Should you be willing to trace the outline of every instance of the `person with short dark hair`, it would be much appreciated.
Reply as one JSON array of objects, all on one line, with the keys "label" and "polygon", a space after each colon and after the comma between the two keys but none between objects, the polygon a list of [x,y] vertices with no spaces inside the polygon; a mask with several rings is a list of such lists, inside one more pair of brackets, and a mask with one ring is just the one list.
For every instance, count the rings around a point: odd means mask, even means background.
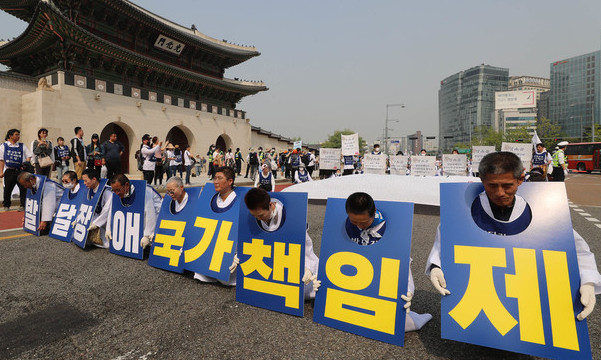
[{"label": "person with short dark hair", "polygon": [[84,133],[83,129],[78,126],[74,128],[75,137],[71,141],[71,156],[74,162],[74,169],[80,179],[86,165],[87,157],[85,144],[83,139]]},{"label": "person with short dark hair", "polygon": [[79,191],[79,182],[78,184],[77,174],[73,171],[70,170],[65,172],[61,178],[62,185],[64,189],[68,190],[70,193],[75,194]]},{"label": "person with short dark hair", "polygon": [[[115,174],[110,180],[110,186],[113,193],[116,194],[123,204],[133,204],[135,191],[145,191],[144,221],[143,230],[143,236],[140,241],[140,246],[145,249],[151,242],[154,234],[157,218],[161,207],[162,199],[159,193],[155,190],[147,183],[144,189],[137,189],[130,182],[126,175],[122,174]],[[110,242],[112,239],[111,228],[111,224],[109,219],[106,232],[106,237]],[[112,202],[111,200],[108,211],[109,217],[112,211]]]},{"label": "person with short dark hair", "polygon": [[110,132],[109,139],[103,142],[105,164],[107,169],[107,179],[109,179],[117,173],[119,173],[122,171],[121,166],[121,157],[125,149],[123,144],[117,140],[117,136],[116,132]]},{"label": "person with short dark hair", "polygon": [[190,185],[190,178],[192,170],[192,168],[194,164],[194,155],[191,154],[190,149],[191,151],[191,146],[186,144],[185,148],[184,155],[183,153],[184,164],[186,171],[185,185]]},{"label": "person with short dark hair", "polygon": [[3,201],[4,211],[10,210],[12,192],[15,186],[18,186],[20,193],[20,211],[24,210],[26,198],[26,190],[19,184],[18,179],[19,174],[29,166],[33,154],[23,143],[19,142],[20,138],[20,131],[17,129],[8,129],[5,142],[0,145],[0,178],[4,178],[4,186]]},{"label": "person with short dark hair", "polygon": [[[216,193],[212,198],[210,202],[211,209],[215,212],[222,213],[231,209],[236,199],[237,195],[234,191],[235,172],[232,168],[223,166],[225,167],[217,167],[214,174],[213,181]],[[228,286],[236,286],[236,273],[235,273],[239,260],[237,256],[234,256],[233,262],[229,269],[230,269],[230,278],[226,281],[221,280],[198,273],[194,273],[194,278],[202,282],[215,282],[219,281],[222,284]]]},{"label": "person with short dark hair", "polygon": [[100,173],[94,169],[86,169],[82,174],[82,179],[87,189],[87,198],[92,199],[98,191],[101,191],[100,198],[94,211],[88,230],[87,242],[101,248],[109,248],[109,239],[106,238],[106,230],[107,224],[110,214],[110,204],[112,197],[111,189],[108,184],[101,188],[100,187]]},{"label": "person with short dark hair", "polygon": [[104,148],[100,143],[98,134],[94,133],[91,137],[91,141],[86,147],[86,153],[88,157],[87,164],[87,169],[94,169],[100,172],[102,167],[105,163],[104,156]]},{"label": "person with short dark hair", "polygon": [[[485,155],[482,159],[478,169],[485,190],[477,196],[472,205],[472,216],[476,225],[487,232],[501,236],[518,234],[528,227],[532,219],[532,213],[530,207],[522,197],[516,194],[518,187],[524,182],[523,165],[519,157],[511,152],[496,152]],[[595,293],[601,293],[601,275],[598,271],[594,256],[585,240],[573,229],[574,238],[581,281],[580,293],[581,301],[584,306],[583,311],[577,315],[578,321],[586,318],[594,308],[595,302]],[[446,287],[446,281],[441,266],[440,250],[441,246],[441,236],[439,223],[434,244],[430,253],[426,267],[426,272],[436,290],[443,296],[451,293]]]},{"label": "person with short dark hair", "polygon": [[[49,230],[55,214],[63,194],[63,188],[53,181],[49,179],[47,179],[43,187],[43,191],[41,199],[39,212],[40,214],[40,223],[37,229],[41,232],[45,232]],[[40,177],[25,171],[23,171],[18,175],[17,182],[25,189],[30,189],[34,193],[38,191],[41,182]]]},{"label": "person with short dark hair", "polygon": [[148,185],[152,185],[152,183],[154,176],[156,163],[157,159],[155,154],[160,148],[163,142],[159,142],[157,137],[156,141],[151,147],[150,143],[152,138],[146,133],[142,138],[143,143],[140,152],[140,156],[142,156],[144,160],[142,169],[144,178]]},{"label": "person with short dark hair", "polygon": [[69,169],[70,151],[68,146],[64,144],[64,137],[57,137],[57,146],[54,147],[55,168],[57,172],[57,179],[61,179],[64,172]]},{"label": "person with short dark hair", "polygon": [[241,176],[241,171],[242,163],[244,160],[242,155],[240,151],[240,148],[236,148],[236,151],[234,155],[235,162],[235,166],[236,172],[238,176]]},{"label": "person with short dark hair", "polygon": [[[263,189],[259,188],[252,188],[246,194],[244,200],[247,207],[251,215],[255,217],[259,226],[265,231],[272,232],[278,230],[284,222],[286,217],[286,210],[281,201],[270,197],[269,193]],[[305,234],[305,269],[302,280],[305,284],[304,291],[304,296],[305,300],[314,298],[316,291],[321,282],[317,280],[317,276],[319,261],[313,250],[313,243],[307,231]]]},{"label": "person with short dark hair", "polygon": [[[386,221],[381,213],[376,207],[373,198],[368,194],[364,192],[357,192],[350,195],[345,202],[345,209],[347,214],[347,218],[345,222],[345,230],[351,241],[362,246],[369,246],[377,243],[383,237],[386,230]],[[433,317],[429,314],[419,314],[409,310],[415,289],[414,281],[412,275],[411,269],[409,266],[407,294],[400,297],[406,302],[405,307],[408,311],[405,324],[405,331],[411,331],[418,330]]]}]

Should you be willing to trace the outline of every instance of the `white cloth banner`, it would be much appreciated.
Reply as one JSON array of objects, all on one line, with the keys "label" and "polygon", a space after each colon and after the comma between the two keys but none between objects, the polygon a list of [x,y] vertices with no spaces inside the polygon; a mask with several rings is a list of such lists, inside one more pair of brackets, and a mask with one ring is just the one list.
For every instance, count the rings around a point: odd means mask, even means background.
[{"label": "white cloth banner", "polygon": [[467,156],[464,154],[443,154],[442,158],[442,162],[443,174],[446,175],[467,176]]},{"label": "white cloth banner", "polygon": [[342,155],[359,155],[359,138],[357,133],[349,135],[341,135],[341,143]]},{"label": "white cloth banner", "polygon": [[302,140],[298,140],[300,141],[294,141],[293,148],[293,149],[297,149],[302,148]]},{"label": "white cloth banner", "polygon": [[408,156],[400,155],[389,156],[390,170],[390,174],[399,175],[406,175],[407,171]]},{"label": "white cloth banner", "polygon": [[340,164],[341,154],[341,149],[327,148],[321,148],[319,158],[319,168],[325,170],[336,170],[341,168]]},{"label": "white cloth banner", "polygon": [[363,159],[363,165],[364,173],[369,174],[385,174],[386,168],[386,156],[383,154],[378,155],[370,154],[366,154]]},{"label": "white cloth banner", "polygon": [[495,146],[473,146],[472,149],[472,170],[475,174],[478,170],[479,164],[482,158],[489,153],[495,152]]},{"label": "white cloth banner", "polygon": [[528,170],[530,169],[530,165],[532,158],[532,145],[527,143],[509,143],[503,142],[502,144],[501,151],[506,151],[511,152],[517,155],[521,160],[525,169]]},{"label": "white cloth banner", "polygon": [[436,157],[434,156],[411,156],[411,176],[436,176],[436,165],[435,167]]}]

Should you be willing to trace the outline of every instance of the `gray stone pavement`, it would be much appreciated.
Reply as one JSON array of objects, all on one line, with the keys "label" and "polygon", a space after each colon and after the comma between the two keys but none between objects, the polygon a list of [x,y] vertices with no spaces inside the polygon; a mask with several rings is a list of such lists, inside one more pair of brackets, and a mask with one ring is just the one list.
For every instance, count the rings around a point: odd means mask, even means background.
[{"label": "gray stone pavement", "polygon": [[[269,359],[372,359],[395,358],[422,359],[525,359],[530,357],[488,348],[440,339],[440,301],[423,272],[439,219],[438,208],[417,206],[413,224],[412,265],[417,289],[411,310],[431,313],[434,317],[421,331],[405,334],[405,347],[398,347],[323,326],[312,321],[313,309],[311,302],[304,303],[305,317],[294,317],[235,302],[235,289],[213,284],[203,284],[193,280],[190,273],[181,275],[149,267],[146,262],[113,255],[102,249],[82,250],[76,246],[47,237],[18,237],[20,233],[0,233],[0,332],[0,359],[231,359],[236,358]],[[309,233],[319,254],[325,205],[310,203],[308,213]],[[600,230],[573,212],[574,226],[588,241],[594,253],[601,254]],[[589,317],[589,328],[594,358],[601,358],[601,314],[598,308]]]}]

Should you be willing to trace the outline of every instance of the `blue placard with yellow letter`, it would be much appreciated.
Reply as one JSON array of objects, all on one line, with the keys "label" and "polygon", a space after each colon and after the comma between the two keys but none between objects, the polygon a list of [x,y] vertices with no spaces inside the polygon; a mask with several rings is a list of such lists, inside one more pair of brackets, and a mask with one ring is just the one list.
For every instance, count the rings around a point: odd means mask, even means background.
[{"label": "blue placard with yellow letter", "polygon": [[73,231],[73,227],[72,224],[77,213],[77,210],[85,196],[86,190],[87,190],[82,179],[78,182],[79,188],[77,192],[73,194],[68,188],[64,191],[57,209],[49,234],[50,237],[61,240],[66,242],[70,242]]},{"label": "blue placard with yellow letter", "polygon": [[307,193],[292,193],[270,192],[270,198],[279,200],[283,206],[282,220],[280,228],[272,232],[265,231],[259,225],[255,217],[251,215],[245,205],[241,205],[239,230],[238,257],[240,261],[237,277],[236,300],[243,303],[271,310],[303,317],[304,287],[302,280],[304,270],[307,206]]},{"label": "blue placard with yellow letter", "polygon": [[194,226],[197,215],[197,206],[202,188],[199,187],[185,188],[188,198],[185,207],[178,212],[175,212],[174,201],[170,195],[165,195],[157,221],[155,236],[151,249],[148,262],[151,266],[179,273],[183,273],[184,269],[184,254],[183,249],[185,240],[193,242],[199,239],[200,232]]},{"label": "blue placard with yellow letter", "polygon": [[143,259],[143,252],[139,242],[143,236],[144,226],[145,223],[144,218],[145,200],[152,201],[152,199],[145,199],[146,195],[146,181],[142,180],[130,180],[130,192],[133,185],[134,189],[130,196],[131,202],[125,203],[113,192],[111,212],[110,216],[112,240],[110,242],[110,252],[116,254],[137,259]]},{"label": "blue placard with yellow letter", "polygon": [[219,209],[215,208],[217,193],[212,183],[206,183],[199,197],[193,224],[197,231],[198,236],[187,238],[184,244],[184,269],[225,281],[229,280],[230,274],[229,268],[232,263],[235,254],[238,237],[239,211],[245,194],[249,188],[241,187],[234,187],[236,197],[229,207],[225,209]]},{"label": "blue placard with yellow letter", "polygon": [[98,204],[102,201],[103,191],[111,191],[110,187],[106,186],[108,179],[100,179],[98,189],[94,194],[91,189],[85,188],[79,191],[85,191],[85,194],[78,209],[71,241],[81,248],[85,248],[87,240],[89,226],[91,225],[92,219],[95,213],[100,213],[101,209]]},{"label": "blue placard with yellow letter", "polygon": [[35,175],[38,183],[37,189],[35,192],[30,189],[26,189],[26,204],[24,214],[23,230],[40,237],[40,232],[38,229],[40,224],[41,212],[43,189],[47,179],[46,176],[40,175]]},{"label": "blue placard with yellow letter", "polygon": [[472,208],[481,202],[474,202],[483,189],[481,184],[441,184],[441,262],[450,295],[444,296],[441,303],[441,331],[444,338],[548,358],[592,358],[586,321],[577,321],[576,316],[582,309],[579,299],[580,279],[570,215],[564,183],[525,183],[520,186],[516,195],[524,198],[532,214],[530,223],[520,226],[520,232],[513,235],[498,235],[482,230],[472,217]]},{"label": "blue placard with yellow letter", "polygon": [[407,293],[413,211],[413,204],[409,203],[376,201],[375,205],[386,221],[386,229],[379,241],[371,245],[361,246],[350,240],[345,228],[347,216],[345,209],[345,199],[335,199],[329,198],[327,204],[321,246],[318,278],[322,283],[315,300],[314,321],[331,327],[400,346],[404,344],[405,314],[404,303],[400,296]]}]

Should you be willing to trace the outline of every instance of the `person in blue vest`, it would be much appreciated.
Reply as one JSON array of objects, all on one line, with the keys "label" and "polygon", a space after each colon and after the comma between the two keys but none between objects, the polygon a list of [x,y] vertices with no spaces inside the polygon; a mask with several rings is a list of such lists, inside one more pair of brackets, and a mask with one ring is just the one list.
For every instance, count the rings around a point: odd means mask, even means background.
[{"label": "person in blue vest", "polygon": [[75,195],[77,194],[80,189],[79,183],[77,177],[77,173],[73,171],[70,170],[65,172],[61,178],[62,185],[64,189],[70,192],[70,196],[71,198]]},{"label": "person in blue vest", "polygon": [[57,179],[62,179],[62,175],[69,169],[70,151],[69,146],[65,145],[63,137],[57,137],[57,144],[54,148],[55,167],[57,172]]},{"label": "person in blue vest", "polygon": [[547,174],[547,170],[549,165],[551,164],[553,160],[551,156],[546,149],[542,143],[538,143],[536,146],[536,150],[532,156],[531,165],[531,170],[535,168],[540,168],[543,170],[543,174]]},{"label": "person in blue vest", "polygon": [[382,154],[380,150],[380,145],[378,144],[374,144],[373,149],[374,150],[370,153],[374,155],[378,155]]},{"label": "person in blue vest", "polygon": [[[482,158],[478,170],[485,190],[475,199],[471,210],[474,221],[482,229],[490,233],[500,235],[515,235],[525,230],[529,225],[532,219],[532,212],[525,199],[515,194],[524,180],[523,167],[520,157],[510,152],[496,152],[488,154]],[[585,240],[574,230],[573,231],[581,282],[580,293],[584,310],[576,316],[580,320],[586,318],[592,311],[596,303],[595,294],[601,294],[601,274],[599,274],[594,256]],[[426,267],[426,272],[436,290],[443,296],[451,293],[446,287],[446,281],[441,265],[440,251],[441,247],[440,239],[441,237],[439,224],[437,231],[434,245],[430,253]]]},{"label": "person in blue vest", "polygon": [[[94,169],[86,169],[82,174],[82,179],[86,188],[88,199],[92,199],[98,191],[101,191],[100,199],[94,211],[90,225],[88,228],[88,242],[98,247],[105,248],[109,248],[109,239],[106,238],[106,233],[107,223],[110,216],[110,205],[112,197],[111,187],[106,184],[104,188],[100,188],[100,175],[98,171]],[[98,236],[93,235],[98,231]]]},{"label": "person in blue vest", "polygon": [[[41,232],[45,232],[50,229],[50,224],[51,224],[63,194],[64,189],[52,180],[47,179],[44,186],[41,200],[40,217],[40,223],[38,229]],[[17,181],[24,189],[30,189],[34,193],[39,190],[40,182],[40,178],[26,171],[19,173]]]},{"label": "person in blue vest", "polygon": [[313,180],[312,178],[306,170],[305,165],[301,163],[298,167],[298,170],[295,172],[294,179],[296,184],[306,182],[312,182]]},{"label": "person in blue vest", "polygon": [[[386,221],[381,212],[377,210],[373,199],[369,194],[362,192],[357,192],[350,195],[347,199],[345,205],[347,216],[345,223],[345,230],[350,239],[357,244],[363,246],[368,246],[377,243],[382,237],[386,230]],[[409,310],[415,289],[414,281],[412,275],[411,268],[409,267],[408,283],[407,294],[400,297],[406,302],[405,307],[408,311],[405,324],[405,332],[418,330],[422,327],[433,317],[430,313],[418,314]]]},{"label": "person in blue vest", "polygon": [[269,165],[264,163],[261,167],[261,171],[259,171],[258,175],[255,180],[254,187],[262,188],[268,192],[275,191],[275,179]]},{"label": "person in blue vest", "polygon": [[[268,192],[260,188],[253,188],[246,193],[244,200],[249,211],[256,219],[258,224],[264,231],[271,232],[278,230],[284,223],[286,216],[286,211],[281,201],[271,198]],[[305,284],[304,295],[305,300],[311,299],[315,298],[315,293],[321,282],[317,280],[317,276],[319,261],[318,257],[314,253],[312,240],[307,232],[305,234],[305,269],[302,280]]]},{"label": "person in blue vest", "polygon": [[[145,191],[144,223],[143,228],[143,236],[140,240],[140,246],[145,249],[151,242],[154,235],[156,225],[156,221],[161,207],[162,198],[157,191],[147,184],[145,189],[137,189],[132,185],[127,177],[123,174],[116,174],[110,180],[110,185],[113,193],[117,195],[122,203],[127,204],[133,203],[135,191]],[[108,240],[112,241],[111,224],[110,219],[107,223],[107,227],[105,235]],[[112,211],[112,200],[107,209],[109,218]]]},{"label": "person in blue vest", "polygon": [[[213,182],[217,196],[213,196],[210,204],[211,208],[214,212],[224,212],[230,210],[233,206],[237,196],[234,191],[235,171],[229,167],[219,167],[215,169]],[[222,284],[228,286],[236,286],[236,273],[235,273],[239,260],[237,256],[234,256],[233,264],[229,267],[230,273],[230,277],[227,282],[208,276],[197,273],[194,274],[194,279],[204,282],[215,282],[219,281]]]},{"label": "person in blue vest", "polygon": [[181,212],[185,207],[187,203],[188,199],[188,195],[186,191],[185,192],[184,182],[181,178],[177,176],[173,176],[167,180],[166,185],[166,194],[170,195],[172,199],[170,203],[170,210],[172,214],[177,214]]},{"label": "person in blue vest", "polygon": [[4,211],[10,210],[12,192],[15,186],[18,186],[20,193],[20,211],[24,210],[26,198],[26,190],[21,186],[17,180],[20,174],[30,163],[33,154],[23,143],[19,142],[20,138],[20,131],[17,129],[11,129],[7,131],[5,142],[0,145],[0,178],[4,178],[4,186],[3,201]]}]

